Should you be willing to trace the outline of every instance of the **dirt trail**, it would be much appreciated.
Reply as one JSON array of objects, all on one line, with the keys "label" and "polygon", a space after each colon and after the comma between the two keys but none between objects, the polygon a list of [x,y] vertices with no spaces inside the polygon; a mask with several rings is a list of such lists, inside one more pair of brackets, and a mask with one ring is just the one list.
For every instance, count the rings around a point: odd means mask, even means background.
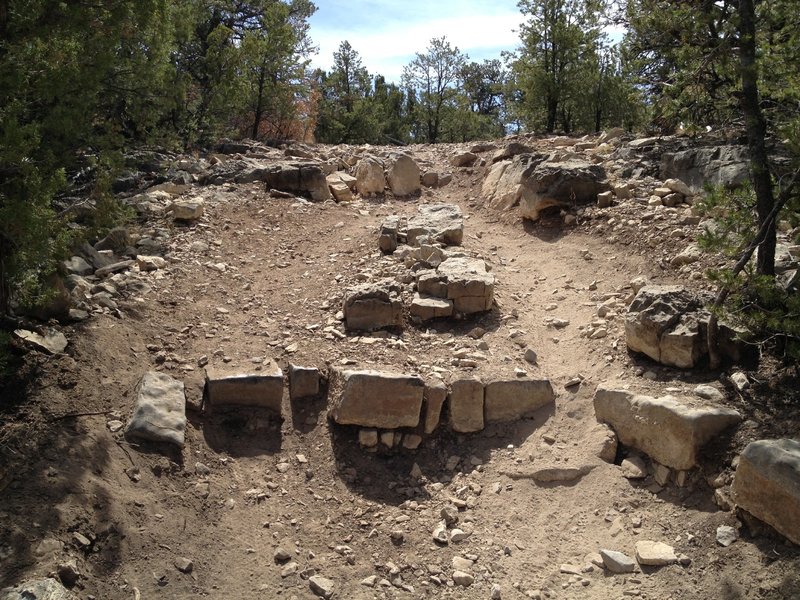
[{"label": "dirt trail", "polygon": [[[72,332],[70,355],[43,363],[36,391],[3,426],[0,513],[0,586],[52,571],[71,556],[82,574],[76,593],[81,598],[314,598],[307,579],[313,572],[335,581],[335,598],[490,598],[493,584],[500,586],[502,598],[798,598],[798,553],[763,539],[745,539],[723,549],[714,542],[717,525],[735,525],[735,515],[718,510],[702,472],[683,489],[627,480],[616,465],[596,464],[577,482],[538,484],[526,476],[533,465],[587,465],[595,422],[591,396],[598,382],[620,379],[643,389],[689,388],[698,378],[649,382],[639,377],[644,367],[626,352],[621,317],[609,321],[607,336],[592,340],[580,335],[608,294],[627,295],[626,285],[640,274],[660,282],[667,278],[651,261],[581,230],[508,222],[479,204],[481,173],[459,170],[451,184],[411,200],[364,200],[349,204],[312,204],[268,197],[260,183],[207,190],[207,215],[198,226],[174,229],[170,264],[124,306],[125,318],[97,317]],[[191,410],[185,450],[171,457],[129,444],[106,427],[109,420],[128,418],[137,379],[148,369],[159,368],[186,382],[189,403],[200,406],[204,363],[257,369],[268,359],[323,368],[349,361],[358,366],[427,373],[437,366],[451,376],[454,350],[481,346],[489,357],[469,373],[512,376],[516,368],[551,379],[558,395],[555,407],[530,419],[467,436],[443,432],[414,453],[375,456],[359,448],[353,431],[332,428],[323,401],[284,405],[283,423],[251,415],[205,415]],[[374,232],[385,214],[411,214],[420,202],[456,202],[466,214],[464,247],[482,253],[495,272],[497,307],[486,315],[449,325],[409,326],[400,336],[339,338],[324,329],[338,326],[342,291],[367,271],[389,270],[395,259],[380,257]],[[607,547],[633,555],[636,540],[665,541],[691,560],[688,566],[673,565],[628,575],[608,575],[587,556]],[[440,547],[430,538],[442,508],[454,498],[469,507],[459,514],[461,527],[472,534],[463,542]],[[468,589],[452,585],[455,556],[471,559],[475,581]],[[193,560],[192,574],[181,573],[173,564],[179,556]],[[523,360],[526,347],[538,354],[536,366]],[[477,326],[487,331],[479,340],[466,335]],[[423,475],[423,484],[409,476],[415,463]],[[379,581],[373,589],[359,582],[375,574]],[[286,550],[290,560],[275,561],[276,548]],[[546,324],[555,317],[569,323],[559,329]],[[566,382],[580,375],[582,384],[565,389]],[[91,546],[82,548],[75,533],[88,537]],[[443,166],[444,152],[430,157]],[[64,418],[69,413],[108,412]]]}]

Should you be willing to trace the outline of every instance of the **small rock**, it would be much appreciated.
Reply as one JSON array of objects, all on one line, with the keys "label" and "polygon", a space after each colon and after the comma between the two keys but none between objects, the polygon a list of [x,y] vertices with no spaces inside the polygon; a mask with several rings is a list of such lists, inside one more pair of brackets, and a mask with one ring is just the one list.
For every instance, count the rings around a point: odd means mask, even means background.
[{"label": "small rock", "polygon": [[376,585],[378,581],[378,577],[374,575],[367,577],[360,582],[361,585],[372,588]]},{"label": "small rock", "polygon": [[500,585],[496,583],[492,585],[491,592],[491,600],[501,600],[502,596],[502,589]]},{"label": "small rock", "polygon": [[434,530],[432,536],[434,541],[444,544],[448,544],[449,538],[445,521],[440,521]]},{"label": "small rock", "polygon": [[190,574],[193,570],[193,563],[190,559],[183,557],[179,557],[174,560],[174,565],[176,569],[183,573]]},{"label": "small rock", "polygon": [[537,353],[533,349],[528,348],[525,352],[524,356],[524,360],[531,364],[536,364],[538,359]]},{"label": "small rock", "polygon": [[334,590],[334,582],[327,578],[316,575],[309,578],[309,583],[311,591],[320,597],[327,599],[332,597]]},{"label": "small rock", "polygon": [[693,391],[699,397],[705,399],[716,401],[723,401],[725,398],[724,394],[719,390],[713,386],[704,384],[702,384],[695,387]]},{"label": "small rock", "polygon": [[739,392],[746,390],[750,385],[749,379],[745,373],[741,372],[737,372],[731,375],[731,381]]},{"label": "small rock", "polygon": [[600,549],[599,552],[603,560],[604,566],[610,571],[617,574],[634,572],[636,564],[634,560],[621,552],[604,549]]},{"label": "small rock", "polygon": [[734,527],[722,525],[716,529],[716,540],[722,547],[728,547],[738,539],[738,533]]},{"label": "small rock", "polygon": [[452,566],[455,571],[467,571],[473,567],[474,563],[472,560],[459,556],[454,556],[452,559]]},{"label": "small rock", "polygon": [[636,558],[640,565],[660,566],[677,563],[678,558],[675,554],[673,547],[664,543],[644,540],[636,542],[635,549]]},{"label": "small rock", "polygon": [[456,585],[464,587],[469,587],[474,582],[474,578],[471,574],[461,571],[454,571],[452,575],[452,579]]},{"label": "small rock", "polygon": [[460,542],[468,538],[469,534],[458,528],[453,528],[450,533],[450,541],[454,543]]},{"label": "small rock", "polygon": [[280,577],[284,578],[288,577],[298,572],[299,568],[299,564],[293,561],[288,563],[283,566],[280,572]]},{"label": "small rock", "polygon": [[274,560],[279,563],[288,561],[292,557],[291,553],[280,547],[278,547],[274,553]]},{"label": "small rock", "polygon": [[647,477],[647,470],[643,459],[637,455],[632,455],[622,461],[621,466],[623,476],[629,479],[641,479]]},{"label": "small rock", "polygon": [[446,525],[451,526],[457,523],[459,519],[458,510],[455,506],[451,505],[445,505],[441,510],[440,516],[445,520]]},{"label": "small rock", "polygon": [[80,573],[74,560],[73,560],[58,564],[57,573],[59,578],[65,587],[70,588],[76,585],[80,577]]}]

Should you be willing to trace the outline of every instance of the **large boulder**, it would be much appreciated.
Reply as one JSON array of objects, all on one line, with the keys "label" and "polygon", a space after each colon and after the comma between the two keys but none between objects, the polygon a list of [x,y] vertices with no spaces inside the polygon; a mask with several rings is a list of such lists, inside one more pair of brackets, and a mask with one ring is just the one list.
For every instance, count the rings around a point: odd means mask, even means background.
[{"label": "large boulder", "polygon": [[282,163],[269,166],[262,177],[268,188],[293,193],[307,194],[313,201],[321,201],[328,200],[331,196],[325,174],[320,166],[312,164],[296,163]]},{"label": "large boulder", "polygon": [[420,178],[420,169],[418,165],[410,156],[403,154],[392,154],[389,159],[389,163],[387,171],[387,180],[390,188],[393,194],[398,197],[409,196],[420,191],[421,187]]},{"label": "large boulder", "polygon": [[742,418],[738,412],[731,409],[702,405],[688,398],[679,398],[668,396],[657,398],[636,394],[627,390],[601,384],[595,392],[594,405],[597,421],[612,426],[620,442],[647,454],[662,465],[679,470],[688,470],[698,465],[699,450],[713,438],[725,429],[740,422]]},{"label": "large boulder", "polygon": [[603,166],[579,159],[572,159],[561,162],[546,161],[537,165],[530,177],[525,182],[520,200],[521,217],[533,220],[538,219],[542,210],[552,207],[571,206],[577,203],[596,203],[598,194],[610,188],[605,180],[606,175]]},{"label": "large boulder", "polygon": [[347,289],[344,296],[343,311],[347,328],[353,330],[371,330],[402,326],[402,286],[392,279],[387,278],[376,282],[358,285]]},{"label": "large boulder", "polygon": [[425,386],[423,380],[417,376],[367,370],[348,370],[332,369],[329,387],[329,395],[331,406],[330,415],[339,424],[390,429],[401,427],[416,427],[419,423]]},{"label": "large boulder", "polygon": [[463,238],[463,216],[461,210],[457,205],[449,204],[431,204],[420,206],[416,215],[409,218],[408,223],[407,237],[409,245],[418,245],[418,238],[425,236],[436,242],[451,246],[461,245]]},{"label": "large boulder", "polygon": [[580,159],[571,159],[562,161],[548,160],[545,154],[518,154],[511,160],[502,160],[493,165],[482,185],[482,193],[490,205],[502,211],[519,206],[521,216],[533,220],[538,219],[542,210],[555,206],[570,206],[576,203],[595,203],[598,194],[610,189],[605,179],[606,175],[602,166]]},{"label": "large boulder", "polygon": [[549,380],[538,380],[517,379],[513,380],[501,380],[490,382],[485,385],[485,417],[487,422],[498,422],[513,421],[528,416],[537,410],[555,401],[555,393]]},{"label": "large boulder", "polygon": [[130,438],[136,438],[148,441],[170,443],[183,448],[185,438],[185,430],[187,422],[185,412],[185,394],[183,382],[174,379],[165,373],[149,371],[141,379],[136,390],[136,402],[133,413],[126,427],[125,435]]},{"label": "large boulder", "polygon": [[356,188],[359,194],[363,195],[378,194],[383,194],[386,184],[384,173],[384,166],[377,158],[369,156],[361,159],[358,163],[355,170],[356,184]]},{"label": "large boulder", "polygon": [[701,192],[706,184],[720,185],[731,188],[741,185],[749,178],[749,155],[747,147],[733,145],[702,148],[696,148],[661,154],[661,175],[663,179],[674,178],[686,183],[693,192]]},{"label": "large boulder", "polygon": [[790,439],[779,439],[775,440],[761,440],[750,443],[741,454],[735,475],[733,488],[734,500],[742,508],[759,519],[768,523],[794,543],[800,545],[800,440]]},{"label": "large boulder", "polygon": [[[694,294],[681,286],[644,286],[638,292],[628,309],[625,321],[626,342],[629,349],[643,354],[664,365],[682,368],[693,368],[708,356],[708,342],[707,333],[710,314],[704,307],[704,302],[710,299]],[[724,322],[719,322],[718,350],[721,356],[732,362],[751,362],[757,359],[757,351],[742,340],[739,332]]]},{"label": "large boulder", "polygon": [[453,301],[454,310],[459,313],[468,314],[490,310],[494,299],[494,275],[487,271],[485,262],[481,259],[464,257],[451,257],[441,263],[437,269],[438,275],[443,278],[446,291],[446,298]]}]

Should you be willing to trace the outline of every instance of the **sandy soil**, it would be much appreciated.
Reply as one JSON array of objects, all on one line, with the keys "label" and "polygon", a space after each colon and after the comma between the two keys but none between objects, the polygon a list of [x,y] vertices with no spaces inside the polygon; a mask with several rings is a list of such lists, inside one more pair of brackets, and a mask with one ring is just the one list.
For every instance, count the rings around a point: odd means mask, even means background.
[{"label": "sandy soil", "polygon": [[[316,204],[269,197],[261,184],[200,189],[208,202],[206,216],[195,227],[173,227],[169,267],[150,274],[151,291],[131,294],[122,304],[123,319],[105,315],[68,329],[68,354],[53,359],[32,353],[25,358],[28,383],[6,392],[0,424],[0,587],[53,572],[65,560],[74,559],[82,575],[74,592],[82,599],[187,598],[315,598],[306,579],[314,573],[335,581],[335,598],[489,598],[496,583],[503,599],[532,597],[598,599],[614,598],[685,599],[800,598],[800,552],[782,540],[742,528],[740,540],[725,549],[714,541],[717,525],[740,525],[735,514],[718,509],[706,479],[732,474],[730,462],[747,438],[739,434],[710,448],[706,465],[682,488],[626,479],[615,464],[598,465],[578,482],[538,484],[526,475],[536,464],[582,465],[587,458],[586,440],[596,425],[591,397],[598,382],[620,380],[655,395],[669,387],[688,393],[699,381],[719,382],[719,375],[665,370],[626,352],[621,316],[609,322],[609,336],[593,340],[580,335],[609,294],[629,295],[628,282],[641,275],[655,282],[676,282],[686,275],[668,269],[637,239],[636,223],[610,241],[603,225],[616,209],[588,217],[569,229],[553,218],[533,226],[492,212],[479,201],[482,170],[456,169],[451,184],[406,201],[389,197],[344,204]],[[349,364],[451,378],[461,373],[513,377],[516,368],[551,379],[558,395],[555,406],[530,419],[467,436],[442,431],[415,452],[369,454],[358,446],[354,430],[329,423],[324,400],[292,403],[285,397],[282,422],[245,412],[210,416],[190,409],[186,448],[168,457],[108,431],[107,421],[129,417],[136,382],[147,369],[159,369],[185,381],[190,407],[200,406],[205,357],[209,364],[257,368],[267,360],[321,367]],[[336,317],[345,287],[362,279],[364,273],[396,272],[398,262],[377,252],[376,230],[385,214],[410,214],[424,202],[453,202],[466,214],[464,247],[485,256],[497,278],[495,309],[462,322],[406,327],[399,335],[338,338],[324,328],[342,328]],[[641,539],[667,542],[690,559],[689,566],[674,565],[614,576],[588,562],[600,547],[634,554],[634,544]],[[469,507],[459,513],[461,528],[472,533],[465,541],[440,547],[430,537],[443,507],[455,498]],[[741,430],[755,436],[781,408],[753,410],[748,399],[729,393],[729,402],[749,415]],[[475,581],[468,589],[452,585],[453,558],[472,558]],[[453,366],[454,353],[464,348],[486,354],[476,369]],[[447,148],[416,151],[444,171]],[[274,559],[278,547],[288,552],[298,571],[281,576],[286,564]],[[175,568],[179,556],[194,562],[190,575]],[[360,582],[373,574],[389,583],[370,588]],[[535,367],[522,359],[527,346],[539,355]],[[564,329],[547,326],[553,317],[570,321]],[[423,474],[422,482],[409,477],[415,462]],[[466,335],[478,326],[487,332],[480,340]],[[584,383],[567,389],[564,384],[579,375]],[[578,566],[579,575],[561,571],[564,564]]]}]

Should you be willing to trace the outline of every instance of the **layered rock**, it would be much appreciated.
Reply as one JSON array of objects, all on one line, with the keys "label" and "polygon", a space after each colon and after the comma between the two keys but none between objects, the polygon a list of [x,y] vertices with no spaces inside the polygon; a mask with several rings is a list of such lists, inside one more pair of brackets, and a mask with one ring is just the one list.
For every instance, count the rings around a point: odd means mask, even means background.
[{"label": "layered rock", "polygon": [[[626,342],[629,349],[646,355],[659,363],[680,368],[694,368],[708,355],[707,329],[710,314],[703,306],[703,299],[690,292],[682,286],[644,286],[638,292],[628,310],[625,321]],[[724,323],[719,323],[718,350],[723,357],[732,362],[751,361],[756,359],[755,351],[738,338],[736,331]]]},{"label": "layered rock", "polygon": [[779,439],[775,440],[761,440],[750,443],[740,455],[735,475],[733,488],[734,500],[742,508],[759,519],[769,524],[795,544],[800,544],[800,440],[790,439]]},{"label": "layered rock", "polygon": [[698,465],[699,452],[702,447],[725,429],[740,422],[743,417],[735,410],[698,404],[687,398],[679,398],[668,396],[657,398],[641,395],[611,386],[599,385],[595,393],[594,406],[597,420],[612,426],[621,443],[645,453],[664,466],[680,470],[688,470]]},{"label": "layered rock", "polygon": [[727,145],[703,148],[695,148],[673,152],[664,153],[661,157],[661,175],[663,179],[674,178],[686,183],[692,192],[701,192],[706,184],[720,185],[731,188],[741,185],[749,178],[749,154],[746,146],[736,146]]},{"label": "layered rock", "polygon": [[402,326],[402,300],[401,296],[402,288],[398,283],[391,279],[384,279],[379,281],[355,286],[346,290],[343,306],[344,317],[347,328],[353,330],[370,330]]},{"label": "layered rock", "polygon": [[339,424],[386,429],[394,429],[400,427],[415,427],[419,424],[425,386],[423,380],[416,376],[368,370],[362,371],[333,369],[330,376],[329,399],[331,417]]},{"label": "layered rock", "polygon": [[280,163],[267,166],[262,177],[268,188],[293,193],[307,194],[313,201],[323,201],[329,199],[331,196],[326,177],[320,166],[314,164],[294,163]]},{"label": "layered rock", "polygon": [[555,394],[549,380],[538,380],[519,379],[515,380],[495,381],[485,384],[485,417],[487,422],[502,422],[516,420],[528,416],[543,406],[554,403],[555,399]]},{"label": "layered rock", "polygon": [[464,314],[470,314],[490,310],[493,302],[495,277],[486,270],[486,265],[484,260],[465,257],[454,257],[446,260],[438,267],[436,272],[441,279],[446,293],[445,298],[453,301],[454,311]]},{"label": "layered rock", "polygon": [[283,391],[283,373],[276,363],[270,363],[257,372],[244,372],[233,370],[227,368],[206,370],[206,386],[205,390],[206,398],[211,407],[232,406],[244,406],[264,408],[280,414],[281,410]]},{"label": "layered rock", "polygon": [[576,203],[593,203],[597,201],[597,195],[609,189],[603,167],[591,162],[575,158],[561,161],[549,160],[543,154],[520,154],[509,160],[503,160],[494,164],[483,183],[482,193],[492,207],[503,211],[519,205],[521,216],[533,220],[538,219],[542,210],[550,207],[570,206]]}]

